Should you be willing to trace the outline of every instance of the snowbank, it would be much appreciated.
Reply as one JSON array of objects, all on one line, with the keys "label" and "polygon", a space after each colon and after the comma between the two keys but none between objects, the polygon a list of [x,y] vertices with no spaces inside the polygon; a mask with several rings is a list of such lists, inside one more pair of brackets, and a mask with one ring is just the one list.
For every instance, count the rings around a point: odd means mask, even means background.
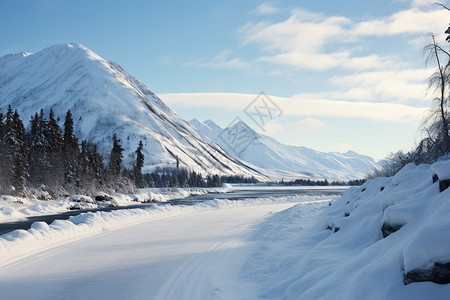
[{"label": "snowbank", "polygon": [[202,212],[220,209],[228,209],[253,206],[268,205],[279,203],[304,202],[318,201],[318,203],[324,203],[327,205],[336,198],[334,197],[302,196],[301,195],[277,198],[264,198],[250,199],[242,201],[222,200],[215,200],[199,203],[195,205],[186,206],[180,205],[175,206],[168,204],[153,204],[145,209],[135,209],[119,210],[108,212],[90,212],[71,217],[67,220],[57,220],[49,225],[43,222],[35,222],[30,230],[17,230],[0,237],[0,265],[4,265],[20,258],[58,245],[120,227],[136,224],[150,220],[192,213]]},{"label": "snowbank", "polygon": [[192,195],[202,195],[210,193],[224,193],[230,190],[231,186],[225,186],[222,188],[153,188],[141,189],[135,194],[128,195],[124,194],[107,194],[100,191],[95,198],[83,195],[71,195],[70,197],[60,198],[53,200],[42,200],[10,196],[4,196],[0,195],[0,222],[10,222],[20,220],[31,216],[55,214],[70,210],[95,208],[113,206],[113,207],[134,205],[138,203],[159,202],[165,202],[174,199],[185,198]]},{"label": "snowbank", "polygon": [[[338,200],[329,207],[307,216],[303,214],[305,207],[301,204],[273,216],[260,226],[261,230],[254,238],[258,245],[247,265],[243,269],[244,276],[253,281],[259,288],[261,298],[282,299],[441,299],[450,296],[450,284],[437,284],[432,282],[440,273],[440,279],[444,278],[450,258],[450,188],[440,193],[439,182],[433,182],[432,176],[438,171],[442,173],[448,171],[449,161],[432,165],[406,165],[396,176],[389,178],[376,178],[367,182],[362,187],[352,187]],[[427,275],[430,281],[418,282],[426,280]]]}]

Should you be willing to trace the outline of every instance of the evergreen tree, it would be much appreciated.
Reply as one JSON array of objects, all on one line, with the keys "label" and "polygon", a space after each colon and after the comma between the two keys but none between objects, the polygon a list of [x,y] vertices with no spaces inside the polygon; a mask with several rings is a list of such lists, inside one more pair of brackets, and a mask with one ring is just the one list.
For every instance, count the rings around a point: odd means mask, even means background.
[{"label": "evergreen tree", "polygon": [[65,181],[64,179],[65,185],[70,185],[74,184],[76,179],[75,177],[77,165],[78,155],[79,154],[78,141],[74,134],[74,124],[71,112],[72,111],[68,110],[65,119],[64,125],[63,146],[64,172]]},{"label": "evergreen tree", "polygon": [[114,132],[113,139],[113,147],[111,151],[110,159],[109,164],[109,169],[110,173],[116,176],[120,175],[122,161],[123,157],[122,153],[124,149],[122,147],[120,143],[120,139],[118,139],[116,134]]},{"label": "evergreen tree", "polygon": [[46,141],[46,148],[48,167],[47,171],[45,175],[47,183],[56,186],[60,186],[64,183],[63,152],[63,137],[61,128],[56,120],[52,108],[49,113],[49,118],[45,125],[44,129]]},{"label": "evergreen tree", "polygon": [[15,189],[15,194],[21,196],[25,195],[27,172],[27,161],[26,159],[27,149],[25,141],[26,139],[26,134],[24,126],[16,109],[13,115],[11,126],[12,131],[11,132],[9,141],[12,152],[13,158],[13,174],[12,183]]},{"label": "evergreen tree", "polygon": [[4,121],[4,117],[3,113],[0,112],[0,143],[2,142],[4,137],[5,131],[4,127],[5,127]]},{"label": "evergreen tree", "polygon": [[81,183],[81,184],[85,184],[89,182],[92,182],[93,178],[91,178],[90,169],[90,159],[88,151],[87,143],[84,139],[81,143],[81,150],[79,154],[78,161],[78,173],[77,177]]},{"label": "evergreen tree", "polygon": [[25,196],[26,184],[27,171],[26,162],[26,158],[24,154],[25,153],[18,153],[15,158],[13,170],[14,174],[13,181],[13,185],[15,189],[15,194],[18,196]]},{"label": "evergreen tree", "polygon": [[45,120],[41,112],[40,116],[36,113],[32,119],[30,120],[31,124],[31,129],[29,134],[28,143],[29,150],[28,155],[29,166],[29,170],[31,181],[37,184],[43,184],[45,179],[46,174],[49,168],[49,164],[47,160],[46,146],[47,142],[44,132]]},{"label": "evergreen tree", "polygon": [[143,147],[142,139],[139,143],[137,150],[135,151],[136,155],[136,161],[134,169],[134,175],[136,187],[141,188],[143,188],[142,172],[142,168],[144,165],[144,154],[142,153]]},{"label": "evergreen tree", "polygon": [[99,186],[101,186],[105,184],[105,169],[102,155],[98,152],[96,143],[93,146],[92,156],[93,154],[92,161],[92,167],[94,172],[94,176],[96,181]]},{"label": "evergreen tree", "polygon": [[51,109],[49,114],[49,118],[48,123],[46,130],[46,134],[48,142],[48,149],[50,153],[56,153],[61,152],[61,151],[63,147],[63,138],[61,129],[57,121],[55,120],[53,110]]},{"label": "evergreen tree", "polygon": [[[3,155],[0,155],[0,170],[7,170],[7,161],[5,157],[6,149],[5,142],[4,144],[5,130],[5,121],[3,113],[0,112],[0,153]],[[0,172],[0,193],[2,193],[6,192],[7,181],[5,172],[3,171],[4,172]]]}]

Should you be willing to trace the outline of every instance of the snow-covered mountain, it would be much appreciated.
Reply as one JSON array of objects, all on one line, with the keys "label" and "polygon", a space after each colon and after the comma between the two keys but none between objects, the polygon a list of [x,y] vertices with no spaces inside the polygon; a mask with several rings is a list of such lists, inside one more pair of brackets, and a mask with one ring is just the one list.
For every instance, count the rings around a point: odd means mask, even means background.
[{"label": "snow-covered mountain", "polygon": [[[302,178],[337,180],[347,180],[351,179],[364,178],[367,174],[378,166],[373,158],[350,151],[343,153],[339,153],[335,152],[327,153],[317,151],[305,147],[285,145],[268,136],[257,133],[244,122],[239,121],[224,129],[211,120],[203,122],[194,119],[189,122],[202,133],[209,137],[229,153],[239,159],[254,165],[264,170],[264,172],[273,178],[293,179]],[[248,142],[242,142],[246,139],[241,137],[247,137]],[[237,134],[239,138],[234,138]]]},{"label": "snow-covered mountain", "polygon": [[261,179],[266,178],[251,167],[229,155],[221,148],[202,134],[167,106],[141,82],[116,63],[107,61],[80,44],[72,43],[52,46],[34,54],[24,53],[6,55],[0,58],[0,108],[4,111],[9,104],[18,111],[27,127],[30,116],[43,108],[47,115],[51,107],[62,122],[69,108],[74,118],[76,134],[81,138],[97,144],[101,153],[108,158],[112,145],[112,136],[114,132],[122,141],[125,157],[125,163],[131,164],[134,152],[140,139],[144,144],[145,164],[144,171],[149,171],[156,166],[175,166],[178,157],[181,166],[205,173],[253,175]]}]

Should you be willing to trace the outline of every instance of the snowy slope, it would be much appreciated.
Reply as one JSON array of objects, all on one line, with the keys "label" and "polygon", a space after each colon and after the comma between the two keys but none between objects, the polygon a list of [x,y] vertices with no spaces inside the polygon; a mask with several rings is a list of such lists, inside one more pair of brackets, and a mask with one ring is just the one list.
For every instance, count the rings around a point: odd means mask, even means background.
[{"label": "snowy slope", "polygon": [[310,212],[305,214],[304,207],[298,206],[275,215],[261,225],[254,241],[258,244],[243,269],[243,277],[256,283],[259,288],[258,298],[275,299],[448,299],[450,294],[450,213],[450,188],[440,192],[440,181],[433,182],[433,174],[441,175],[440,179],[450,179],[450,160],[431,165],[407,165],[395,176],[388,178],[377,178],[370,180],[360,187],[352,187],[338,200],[329,207],[314,214]]},{"label": "snowy slope", "polygon": [[31,115],[43,108],[46,113],[52,108],[57,116],[63,121],[66,111],[70,109],[76,122],[76,132],[81,138],[97,144],[102,154],[108,158],[112,143],[112,136],[114,132],[121,138],[125,153],[125,163],[132,164],[134,152],[140,139],[144,141],[145,166],[144,171],[149,171],[155,166],[175,166],[177,156],[181,165],[203,173],[236,174],[254,175],[263,179],[258,173],[231,157],[168,107],[142,83],[116,63],[107,61],[82,45],[73,43],[51,46],[35,54],[21,53],[0,57],[0,107],[4,110],[10,104],[18,110],[26,126]]},{"label": "snowy slope", "polygon": [[285,145],[268,136],[258,134],[246,124],[240,121],[225,129],[225,132],[240,132],[255,137],[249,145],[242,151],[234,151],[237,147],[227,137],[223,129],[211,120],[203,122],[194,119],[189,122],[202,133],[209,137],[223,148],[229,153],[242,160],[265,170],[272,177],[288,179],[307,178],[317,179],[322,178],[330,180],[343,180],[363,178],[371,171],[377,167],[377,163],[371,157],[363,155],[350,151],[343,153],[339,153],[335,152],[327,153],[317,151],[304,147]]}]

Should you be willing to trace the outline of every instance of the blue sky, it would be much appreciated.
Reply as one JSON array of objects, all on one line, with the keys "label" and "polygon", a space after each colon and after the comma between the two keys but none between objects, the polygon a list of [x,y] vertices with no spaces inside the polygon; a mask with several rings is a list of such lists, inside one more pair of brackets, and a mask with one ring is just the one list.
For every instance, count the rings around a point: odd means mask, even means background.
[{"label": "blue sky", "polygon": [[27,1],[0,0],[0,55],[24,51],[36,52],[50,45],[71,42],[81,43],[108,60],[116,61],[141,80],[176,111],[186,118],[212,119],[224,127],[238,116],[257,129],[242,111],[262,90],[282,108],[283,114],[258,131],[285,143],[310,147],[322,151],[345,151],[349,149],[381,159],[390,152],[411,149],[420,135],[418,131],[424,111],[431,105],[432,96],[426,89],[426,80],[432,71],[432,66],[426,67],[421,50],[426,42],[425,32],[434,32],[441,43],[447,47],[443,33],[450,20],[450,13],[441,9],[428,0],[330,1],[200,1],[62,1],[57,0]]}]

